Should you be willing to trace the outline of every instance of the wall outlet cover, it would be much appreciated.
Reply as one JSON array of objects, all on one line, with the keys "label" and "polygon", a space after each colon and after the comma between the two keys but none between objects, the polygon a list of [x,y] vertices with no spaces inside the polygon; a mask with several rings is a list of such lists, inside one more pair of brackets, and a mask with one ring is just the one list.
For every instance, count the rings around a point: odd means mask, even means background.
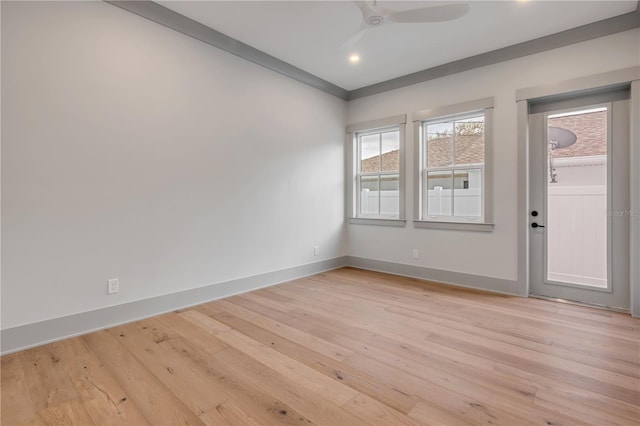
[{"label": "wall outlet cover", "polygon": [[108,290],[107,288],[108,294],[112,294],[120,292],[119,291],[119,279],[109,279],[108,282]]}]

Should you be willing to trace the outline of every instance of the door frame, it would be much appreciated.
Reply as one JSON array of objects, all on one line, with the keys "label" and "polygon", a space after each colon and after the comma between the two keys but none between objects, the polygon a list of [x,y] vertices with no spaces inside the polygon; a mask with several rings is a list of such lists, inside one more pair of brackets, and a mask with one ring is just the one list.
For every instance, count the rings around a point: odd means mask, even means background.
[{"label": "door frame", "polygon": [[[629,89],[622,91],[609,91],[593,95],[543,104],[530,108],[530,151],[529,155],[530,209],[540,211],[540,217],[531,218],[531,222],[541,222],[548,227],[538,230],[530,230],[530,295],[537,297],[558,298],[586,303],[626,312],[630,310],[629,263],[629,217],[607,214],[603,224],[606,228],[606,253],[602,259],[606,261],[606,287],[596,287],[568,282],[561,278],[549,276],[550,235],[561,232],[558,228],[550,227],[553,216],[549,210],[549,192],[561,188],[563,184],[549,184],[547,129],[549,116],[560,113],[581,111],[602,107],[606,108],[607,128],[606,211],[629,211],[629,138],[630,114]],[[558,171],[559,181],[564,181],[562,172]]]},{"label": "door frame", "polygon": [[[525,297],[529,297],[530,272],[529,257],[529,193],[530,189],[529,174],[529,107],[530,103],[586,94],[603,89],[624,85],[631,85],[630,112],[631,116],[630,147],[630,260],[640,256],[640,194],[640,145],[640,66],[637,66],[560,82],[549,85],[524,88],[516,91],[517,114],[518,118],[517,127],[518,203],[517,239],[518,253],[518,295]],[[632,316],[640,318],[640,263],[630,261],[630,311]]]}]

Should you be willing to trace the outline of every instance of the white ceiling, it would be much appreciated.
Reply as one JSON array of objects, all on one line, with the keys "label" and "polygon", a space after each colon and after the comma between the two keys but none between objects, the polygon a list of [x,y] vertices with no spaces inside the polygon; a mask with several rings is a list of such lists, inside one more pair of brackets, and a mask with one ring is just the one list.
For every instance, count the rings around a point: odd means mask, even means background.
[{"label": "white ceiling", "polygon": [[[470,0],[471,10],[466,16],[451,22],[420,24],[402,24],[390,23],[368,30],[357,44],[346,53],[339,48],[359,27],[363,16],[352,1],[157,1],[162,5],[343,88],[351,90],[450,62],[630,12],[636,9],[638,1],[544,1],[540,0],[520,1],[484,1]],[[380,5],[396,10],[407,10],[433,5],[452,3],[440,1],[380,1]],[[349,63],[347,56],[353,51],[361,55],[361,62],[356,65]]]}]

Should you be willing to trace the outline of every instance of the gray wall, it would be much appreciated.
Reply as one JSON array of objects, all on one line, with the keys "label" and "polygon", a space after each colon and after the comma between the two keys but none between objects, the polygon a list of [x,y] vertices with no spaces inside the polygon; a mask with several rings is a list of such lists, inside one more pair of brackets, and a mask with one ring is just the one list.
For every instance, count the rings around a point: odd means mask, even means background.
[{"label": "gray wall", "polygon": [[[344,255],[343,148],[346,106],[345,102],[103,2],[2,2],[2,329],[213,284]],[[106,295],[107,278],[120,278],[120,294]],[[315,245],[320,246],[320,256],[312,254]]]},{"label": "gray wall", "polygon": [[[640,65],[640,29],[624,32],[437,79],[376,95],[350,101],[348,105],[348,123],[355,123],[404,113],[408,114],[407,135],[407,176],[406,195],[407,226],[403,228],[389,228],[373,226],[348,225],[348,254],[353,256],[512,281],[514,287],[503,291],[517,292],[518,219],[517,214],[517,120],[516,91],[522,88],[551,84],[579,77]],[[493,210],[495,226],[492,232],[453,231],[430,229],[414,229],[412,225],[414,156],[413,125],[410,118],[412,112],[428,108],[434,108],[491,96],[495,98],[493,129]],[[419,248],[420,260],[411,259],[413,248]]]}]

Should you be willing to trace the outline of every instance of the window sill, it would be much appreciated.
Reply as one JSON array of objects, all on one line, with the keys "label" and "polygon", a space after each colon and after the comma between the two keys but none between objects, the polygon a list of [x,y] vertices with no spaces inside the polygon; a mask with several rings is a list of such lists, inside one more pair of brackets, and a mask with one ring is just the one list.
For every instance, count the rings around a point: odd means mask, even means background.
[{"label": "window sill", "polygon": [[436,221],[413,221],[414,228],[435,229],[466,231],[488,232],[492,232],[495,225],[496,224],[486,223],[452,222]]},{"label": "window sill", "polygon": [[349,224],[364,225],[384,226],[399,227],[404,227],[407,221],[403,219],[392,219],[370,218],[349,218],[348,220]]}]

